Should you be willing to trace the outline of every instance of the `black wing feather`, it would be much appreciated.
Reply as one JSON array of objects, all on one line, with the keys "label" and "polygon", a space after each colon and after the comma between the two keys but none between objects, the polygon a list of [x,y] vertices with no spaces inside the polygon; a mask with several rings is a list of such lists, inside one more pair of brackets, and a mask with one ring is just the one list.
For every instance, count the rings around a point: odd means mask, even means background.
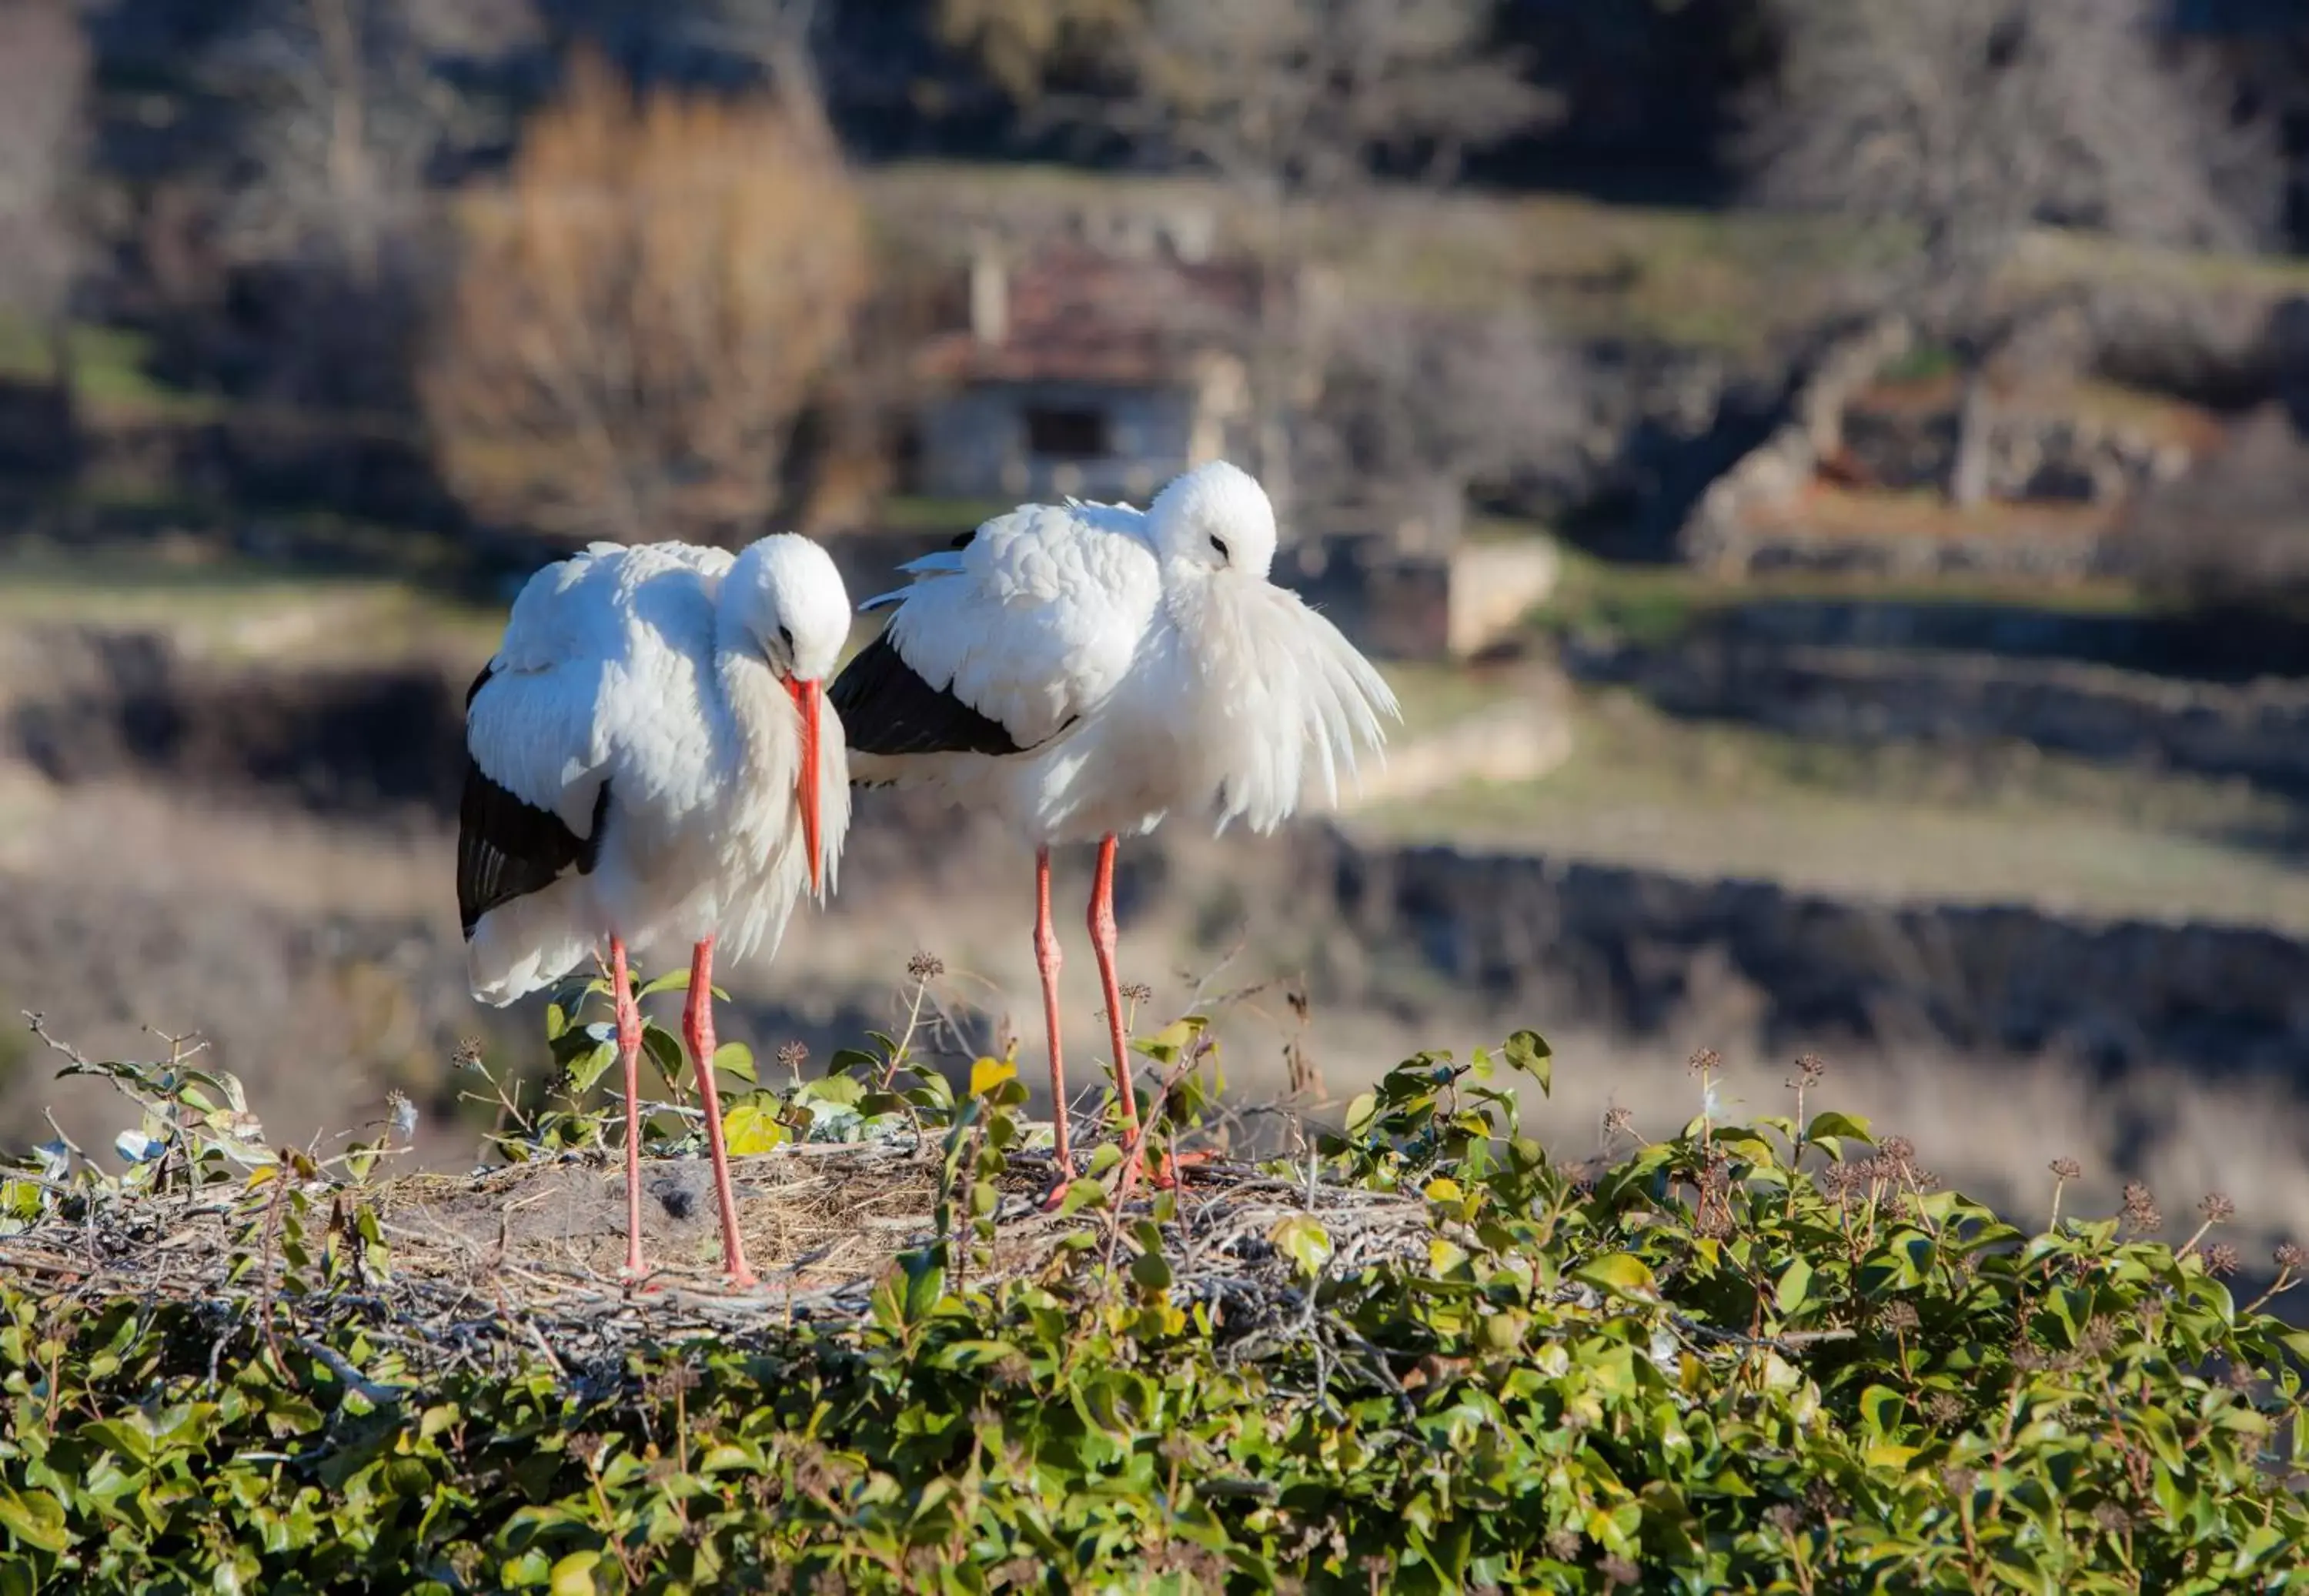
[{"label": "black wing feather", "polygon": [[[504,903],[542,889],[572,869],[589,875],[597,865],[610,796],[605,781],[596,798],[588,837],[577,837],[556,813],[528,804],[485,774],[469,752],[461,801],[456,887],[463,934],[470,940],[483,915]],[[468,708],[490,673],[485,670],[467,694]]]},{"label": "black wing feather", "polygon": [[934,687],[905,663],[886,630],[842,670],[829,691],[829,700],[840,716],[850,749],[861,753],[890,755],[956,752],[1006,755],[1026,751],[1003,725],[944,690]]}]

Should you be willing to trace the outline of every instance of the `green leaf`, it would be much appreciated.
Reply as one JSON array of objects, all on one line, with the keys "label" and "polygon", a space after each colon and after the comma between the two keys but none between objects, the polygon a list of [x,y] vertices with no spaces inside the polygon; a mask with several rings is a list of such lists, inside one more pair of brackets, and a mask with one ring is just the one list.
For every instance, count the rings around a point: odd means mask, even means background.
[{"label": "green leaf", "polygon": [[589,1549],[571,1553],[558,1559],[552,1566],[549,1586],[549,1596],[594,1596],[597,1589],[592,1572],[601,1561],[601,1553]]},{"label": "green leaf", "polygon": [[20,1494],[0,1486],[0,1528],[4,1528],[22,1544],[49,1553],[65,1553],[72,1542],[65,1530],[66,1514],[55,1497],[44,1490],[30,1489]]},{"label": "green leaf", "polygon": [[1142,1286],[1153,1290],[1165,1290],[1172,1282],[1172,1272],[1166,1260],[1159,1251],[1140,1252],[1131,1262],[1130,1272],[1133,1280]]},{"label": "green leaf", "polygon": [[680,968],[654,978],[640,987],[636,995],[636,1001],[664,992],[679,990],[686,993],[689,988],[692,971],[686,968]]},{"label": "green leaf", "polygon": [[678,1086],[684,1070],[685,1057],[681,1044],[672,1033],[653,1022],[645,1022],[642,1033],[643,1050],[653,1062],[670,1091]]},{"label": "green leaf", "polygon": [[1267,1239],[1307,1275],[1318,1274],[1333,1253],[1333,1242],[1325,1229],[1311,1215],[1292,1214],[1276,1222],[1267,1232]]},{"label": "green leaf", "polygon": [[1656,1281],[1649,1267],[1633,1255],[1622,1252],[1606,1255],[1587,1261],[1572,1272],[1574,1279],[1612,1292],[1641,1301],[1655,1302],[1660,1300]]},{"label": "green leaf", "polygon": [[734,1041],[719,1045],[713,1052],[713,1067],[719,1074],[731,1076],[751,1084],[757,1082],[755,1057],[750,1048],[743,1042]]},{"label": "green leaf", "polygon": [[1800,1255],[1792,1259],[1780,1276],[1775,1290],[1775,1304],[1782,1316],[1788,1316],[1797,1313],[1809,1297],[1813,1273],[1812,1264]]},{"label": "green leaf", "polygon": [[616,1043],[604,1041],[575,1057],[565,1067],[566,1089],[572,1097],[579,1097],[589,1091],[618,1057]]},{"label": "green leaf", "polygon": [[1510,1065],[1535,1078],[1544,1093],[1552,1094],[1552,1046],[1538,1033],[1529,1030],[1519,1030],[1509,1036],[1501,1051]]},{"label": "green leaf", "polygon": [[1805,1139],[1811,1143],[1830,1138],[1856,1140],[1872,1145],[1873,1138],[1869,1123],[1865,1118],[1827,1110],[1815,1116],[1805,1131]]}]

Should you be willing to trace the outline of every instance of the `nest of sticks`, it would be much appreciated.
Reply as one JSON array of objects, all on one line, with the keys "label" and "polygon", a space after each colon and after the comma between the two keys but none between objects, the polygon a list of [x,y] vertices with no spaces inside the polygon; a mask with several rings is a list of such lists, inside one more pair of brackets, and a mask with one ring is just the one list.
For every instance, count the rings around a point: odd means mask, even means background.
[{"label": "nest of sticks", "polygon": [[[237,1328],[293,1339],[325,1363],[342,1361],[316,1338],[347,1325],[398,1351],[412,1375],[502,1369],[540,1359],[568,1379],[615,1377],[627,1356],[696,1339],[765,1340],[801,1326],[837,1330],[867,1319],[873,1293],[900,1253],[934,1240],[940,1168],[936,1140],[792,1144],[732,1162],[744,1247],[761,1284],[739,1290],[723,1281],[710,1167],[701,1159],[648,1159],[642,1165],[644,1250],[654,1272],[638,1286],[623,1278],[626,1203],[622,1159],[601,1151],[453,1175],[418,1173],[344,1186],[323,1180],[80,1197],[0,1242],[0,1272],[65,1310],[129,1299],[195,1306],[225,1346]],[[1313,1213],[1332,1243],[1327,1273],[1345,1277],[1382,1262],[1423,1260],[1432,1221],[1419,1199],[1274,1176],[1248,1164],[1220,1162],[1187,1167],[1162,1239],[1174,1301],[1208,1303],[1231,1340],[1256,1340],[1308,1315],[1307,1283],[1268,1237],[1291,1214]],[[1013,1152],[997,1211],[991,1260],[972,1272],[973,1284],[1031,1278],[1059,1267],[1068,1236],[1093,1232],[1092,1255],[1128,1262],[1148,1195],[1060,1218],[1041,1211],[1053,1173],[1047,1152]],[[340,1264],[324,1285],[318,1257],[333,1243]],[[361,1230],[364,1212],[385,1248],[377,1261]],[[291,1269],[290,1239],[301,1239],[307,1267]],[[295,1205],[301,1238],[284,1223]]]}]

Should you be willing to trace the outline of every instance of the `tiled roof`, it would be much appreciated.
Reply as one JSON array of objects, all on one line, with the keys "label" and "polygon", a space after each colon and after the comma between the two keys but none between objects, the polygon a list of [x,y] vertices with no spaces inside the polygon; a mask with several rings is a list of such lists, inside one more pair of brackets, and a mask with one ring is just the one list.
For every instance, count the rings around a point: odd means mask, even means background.
[{"label": "tiled roof", "polygon": [[973,382],[1079,382],[1131,385],[1185,379],[1196,358],[1215,348],[1240,347],[1258,307],[1259,272],[1248,262],[1184,263],[1173,259],[1122,257],[1072,245],[1043,251],[1007,272],[1007,328],[1000,343],[982,343],[970,330],[940,334],[926,346],[921,358],[931,375]]}]

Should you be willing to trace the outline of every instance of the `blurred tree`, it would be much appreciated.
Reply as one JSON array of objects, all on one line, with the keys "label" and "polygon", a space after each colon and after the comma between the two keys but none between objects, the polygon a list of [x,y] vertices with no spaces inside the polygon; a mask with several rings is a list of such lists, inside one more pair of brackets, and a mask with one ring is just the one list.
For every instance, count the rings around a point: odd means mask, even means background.
[{"label": "blurred tree", "polygon": [[470,197],[459,211],[466,250],[450,315],[422,384],[427,416],[450,481],[480,514],[575,538],[733,539],[755,534],[777,505],[798,416],[844,344],[869,278],[862,211],[837,157],[774,102],[655,94],[639,99],[597,58],[576,61],[564,96],[527,127],[505,190]]},{"label": "blurred tree", "polygon": [[244,258],[285,259],[318,251],[341,260],[358,284],[376,282],[387,238],[407,221],[427,185],[429,168],[447,145],[480,136],[482,111],[447,75],[435,69],[435,51],[472,18],[436,0],[255,0],[205,62],[208,84],[235,105],[240,126],[238,153],[247,176],[236,188],[226,218],[234,252]]},{"label": "blurred tree", "polygon": [[1146,25],[1146,0],[938,0],[935,21],[940,38],[949,45],[973,53],[1002,91],[1022,105],[1033,105],[1054,82],[1093,68]]},{"label": "blurred tree", "polygon": [[1551,101],[1527,82],[1514,52],[1495,47],[1493,0],[1237,0],[1217,6],[1189,0],[1145,0],[1136,22],[1112,28],[1109,43],[1123,92],[1074,109],[1129,137],[1146,160],[1206,167],[1233,182],[1284,197],[1334,194],[1368,178],[1375,161],[1412,162],[1431,181],[1449,180],[1466,150],[1523,131],[1546,114]]},{"label": "blurred tree", "polygon": [[1300,456],[1310,477],[1367,482],[1371,505],[1397,521],[1417,522],[1435,541],[1447,544],[1457,536],[1468,490],[1542,463],[1567,451],[1586,420],[1579,375],[1530,310],[1514,307],[1481,315],[1450,315],[1400,306],[1348,306],[1354,335],[1327,340],[1330,353],[1319,402],[1302,424]]},{"label": "blurred tree", "polygon": [[2278,197],[2275,170],[2255,130],[2236,125],[2233,94],[2161,56],[2157,0],[1766,0],[1779,36],[1778,68],[1749,101],[1742,154],[1757,195],[1769,203],[1839,211],[1888,229],[1883,295],[1952,347],[1965,371],[1950,497],[1968,505],[1987,496],[1991,397],[1985,372],[2030,307],[1996,302],[1992,291],[2029,225],[2056,221],[2158,242],[2235,246],[2263,235]]},{"label": "blurred tree", "polygon": [[45,341],[68,438],[74,386],[68,300],[82,254],[82,233],[73,209],[73,193],[84,151],[88,50],[71,0],[11,0],[0,7],[0,307],[24,320]]}]

